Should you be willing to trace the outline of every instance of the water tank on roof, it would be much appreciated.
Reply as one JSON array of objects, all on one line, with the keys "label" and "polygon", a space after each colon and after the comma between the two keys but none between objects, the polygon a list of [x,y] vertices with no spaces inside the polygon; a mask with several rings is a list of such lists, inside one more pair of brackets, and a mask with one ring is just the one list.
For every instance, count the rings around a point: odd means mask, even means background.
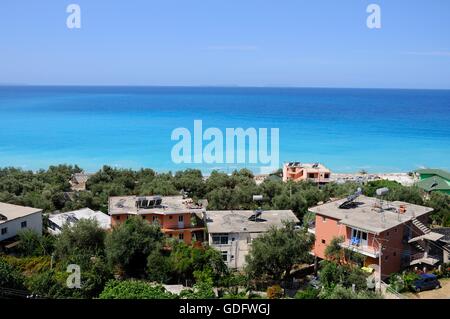
[{"label": "water tank on roof", "polygon": [[376,195],[379,196],[384,196],[388,194],[389,192],[389,188],[385,187],[381,188],[380,188],[376,190]]}]

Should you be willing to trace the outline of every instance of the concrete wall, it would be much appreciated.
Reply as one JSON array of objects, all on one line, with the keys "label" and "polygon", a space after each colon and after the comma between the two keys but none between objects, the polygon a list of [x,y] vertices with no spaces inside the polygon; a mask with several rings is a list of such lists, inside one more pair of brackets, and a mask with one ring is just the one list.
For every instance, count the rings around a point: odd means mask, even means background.
[{"label": "concrete wall", "polygon": [[[0,241],[11,238],[17,235],[21,230],[30,229],[35,231],[40,234],[42,234],[42,212],[31,214],[26,216],[11,220],[5,222],[0,224]],[[7,226],[7,233],[1,236],[1,229],[5,228]],[[27,221],[27,226],[24,228],[21,227],[21,223],[24,221]]]},{"label": "concrete wall", "polygon": [[226,262],[227,266],[231,268],[241,269],[246,265],[245,258],[249,252],[251,245],[251,238],[254,238],[260,234],[258,233],[253,233],[243,232],[241,233],[228,233],[228,245],[219,245],[213,244],[212,238],[214,234],[209,233],[208,238],[209,245],[214,248],[221,252],[227,252],[227,258]]},{"label": "concrete wall", "polygon": [[338,224],[338,220],[316,214],[315,227],[315,236],[314,255],[322,259],[325,259],[325,251],[326,247],[330,244],[331,240],[335,237],[343,236],[346,237],[347,235],[346,225]]},{"label": "concrete wall", "polygon": [[382,233],[378,236],[382,245],[381,267],[382,277],[388,276],[393,273],[400,271],[402,267],[401,263],[402,253],[405,248],[403,242],[402,242],[405,225],[400,225],[390,229]]}]

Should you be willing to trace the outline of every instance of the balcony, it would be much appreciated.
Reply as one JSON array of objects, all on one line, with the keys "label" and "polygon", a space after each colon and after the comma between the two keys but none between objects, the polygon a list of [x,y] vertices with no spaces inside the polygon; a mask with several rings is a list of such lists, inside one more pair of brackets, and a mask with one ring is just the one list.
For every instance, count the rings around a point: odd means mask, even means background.
[{"label": "balcony", "polygon": [[330,178],[318,177],[307,177],[306,180],[311,181],[315,183],[329,183],[331,181]]},{"label": "balcony", "polygon": [[433,266],[439,262],[439,257],[430,255],[429,254],[425,252],[420,252],[422,253],[417,253],[410,256],[410,266],[416,265],[425,264]]},{"label": "balcony", "polygon": [[379,254],[378,250],[374,248],[360,243],[356,243],[349,240],[346,240],[346,241],[340,244],[342,248],[344,248],[352,250],[366,256],[374,258],[378,258]]},{"label": "balcony", "polygon": [[307,229],[308,233],[314,234],[315,236],[315,222],[311,221],[313,222],[309,222],[307,226]]}]

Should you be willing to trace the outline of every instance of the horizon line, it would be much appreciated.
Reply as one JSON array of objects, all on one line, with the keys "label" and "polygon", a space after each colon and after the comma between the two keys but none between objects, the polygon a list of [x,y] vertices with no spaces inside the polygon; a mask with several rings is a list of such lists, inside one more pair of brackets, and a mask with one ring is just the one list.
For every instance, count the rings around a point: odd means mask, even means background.
[{"label": "horizon line", "polygon": [[263,88],[272,89],[270,88],[277,89],[341,89],[364,90],[409,90],[444,91],[449,91],[450,88],[422,88],[408,87],[404,88],[400,87],[362,87],[328,86],[306,86],[262,85],[259,86],[255,85],[175,85],[129,84],[30,84],[0,83],[0,87],[85,87],[124,88],[128,87],[133,88],[227,88],[231,89],[235,88],[250,89],[265,89]]}]

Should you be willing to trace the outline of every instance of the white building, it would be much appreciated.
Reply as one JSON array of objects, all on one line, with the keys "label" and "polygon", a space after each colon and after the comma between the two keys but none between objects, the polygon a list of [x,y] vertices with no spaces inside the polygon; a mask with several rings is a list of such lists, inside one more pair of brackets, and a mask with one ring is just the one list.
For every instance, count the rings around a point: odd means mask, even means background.
[{"label": "white building", "polygon": [[245,257],[248,253],[253,239],[266,232],[273,226],[278,227],[282,227],[284,221],[288,221],[298,223],[299,221],[295,215],[291,210],[276,210],[264,211],[238,210],[236,211],[207,211],[205,214],[205,219],[208,231],[208,241],[210,246],[215,248],[221,252],[224,260],[228,267],[240,269],[244,267],[245,263]]},{"label": "white building", "polygon": [[42,209],[21,206],[4,203],[0,203],[0,241],[6,240],[15,236],[22,230],[31,229],[35,231],[40,234],[42,234]]},{"label": "white building", "polygon": [[57,214],[53,214],[49,216],[49,225],[48,229],[49,233],[54,234],[60,234],[62,227],[66,224],[72,225],[76,223],[81,219],[93,219],[97,221],[100,227],[106,230],[111,228],[111,220],[110,216],[100,211],[95,211],[89,208],[85,208],[79,210]]}]

